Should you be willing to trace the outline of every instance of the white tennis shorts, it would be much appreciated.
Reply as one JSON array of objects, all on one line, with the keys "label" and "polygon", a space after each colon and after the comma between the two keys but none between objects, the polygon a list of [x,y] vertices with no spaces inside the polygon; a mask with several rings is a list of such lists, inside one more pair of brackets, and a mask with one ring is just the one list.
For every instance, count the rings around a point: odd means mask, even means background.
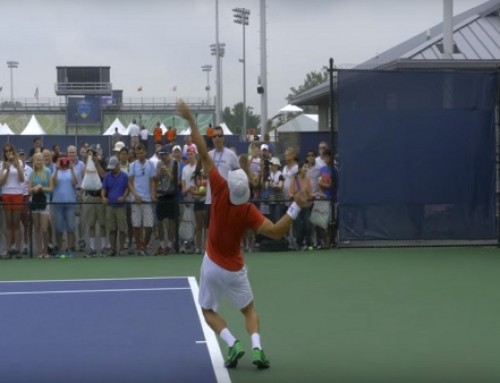
[{"label": "white tennis shorts", "polygon": [[253,301],[253,293],[248,278],[246,265],[240,270],[235,272],[226,270],[215,263],[205,254],[201,267],[200,278],[199,303],[202,308],[217,311],[222,294],[226,297],[230,304],[241,310]]}]

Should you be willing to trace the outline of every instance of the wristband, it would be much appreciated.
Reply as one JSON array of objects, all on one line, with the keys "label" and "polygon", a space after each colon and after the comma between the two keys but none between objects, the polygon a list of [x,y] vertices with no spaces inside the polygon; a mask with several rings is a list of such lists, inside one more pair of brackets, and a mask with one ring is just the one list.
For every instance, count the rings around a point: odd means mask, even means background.
[{"label": "wristband", "polygon": [[287,215],[288,215],[294,220],[296,219],[299,214],[301,210],[301,207],[295,202],[293,202],[289,207],[287,211]]}]

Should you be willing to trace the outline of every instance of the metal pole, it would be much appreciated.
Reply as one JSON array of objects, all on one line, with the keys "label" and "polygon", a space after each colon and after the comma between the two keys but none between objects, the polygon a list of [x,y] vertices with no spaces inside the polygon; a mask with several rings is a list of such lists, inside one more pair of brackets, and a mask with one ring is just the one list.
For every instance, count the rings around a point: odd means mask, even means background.
[{"label": "metal pole", "polygon": [[246,59],[245,38],[245,22],[243,22],[243,129],[242,129],[246,137],[247,133],[247,121],[246,123],[247,118],[246,113],[247,115],[246,100]]},{"label": "metal pole", "polygon": [[266,28],[266,4],[265,0],[260,0],[260,39],[261,53],[260,59],[261,69],[261,80],[260,85],[264,91],[261,95],[261,132],[263,137],[267,132],[268,110],[267,104],[268,106],[267,96],[268,92],[267,79],[267,51]]},{"label": "metal pole", "polygon": [[216,0],[216,41],[215,46],[216,68],[216,89],[215,112],[215,124],[216,126],[220,125],[221,118],[220,114],[221,104],[220,100],[221,94],[220,80],[221,76],[220,69],[220,65],[219,42],[219,27],[218,4],[218,0]]}]

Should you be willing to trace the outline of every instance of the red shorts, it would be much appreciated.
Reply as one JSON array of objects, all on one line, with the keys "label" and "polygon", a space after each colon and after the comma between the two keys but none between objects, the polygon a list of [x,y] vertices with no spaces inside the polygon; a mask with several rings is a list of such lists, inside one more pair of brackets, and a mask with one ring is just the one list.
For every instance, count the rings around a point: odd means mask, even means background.
[{"label": "red shorts", "polygon": [[3,194],[2,198],[3,204],[3,210],[6,211],[22,211],[24,207],[23,200],[23,195],[21,194]]}]

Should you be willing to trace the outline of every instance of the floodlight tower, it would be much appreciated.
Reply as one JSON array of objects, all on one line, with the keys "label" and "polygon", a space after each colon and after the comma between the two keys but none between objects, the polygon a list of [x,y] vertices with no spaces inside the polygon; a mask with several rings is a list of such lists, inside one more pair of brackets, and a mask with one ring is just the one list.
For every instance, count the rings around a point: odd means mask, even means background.
[{"label": "floodlight tower", "polygon": [[7,61],[7,65],[10,70],[10,85],[11,101],[12,105],[14,103],[14,99],[13,82],[13,69],[18,68],[19,62],[15,61]]},{"label": "floodlight tower", "polygon": [[216,113],[216,125],[219,125],[221,121],[221,111],[223,108],[223,88],[222,59],[225,53],[225,43],[216,43],[210,45],[211,54],[216,57],[216,101],[215,105]]},{"label": "floodlight tower", "polygon": [[205,90],[206,88],[207,94],[207,104],[210,104],[210,84],[209,75],[212,69],[212,65],[207,65],[204,65],[201,67],[202,71],[207,73],[207,84]]},{"label": "floodlight tower", "polygon": [[233,21],[237,24],[241,24],[243,32],[243,57],[240,61],[243,65],[243,124],[242,131],[246,137],[247,132],[246,121],[246,111],[247,113],[246,106],[246,60],[245,51],[246,53],[245,44],[245,28],[249,23],[249,18],[250,10],[245,8],[233,8],[234,15],[234,19]]}]

